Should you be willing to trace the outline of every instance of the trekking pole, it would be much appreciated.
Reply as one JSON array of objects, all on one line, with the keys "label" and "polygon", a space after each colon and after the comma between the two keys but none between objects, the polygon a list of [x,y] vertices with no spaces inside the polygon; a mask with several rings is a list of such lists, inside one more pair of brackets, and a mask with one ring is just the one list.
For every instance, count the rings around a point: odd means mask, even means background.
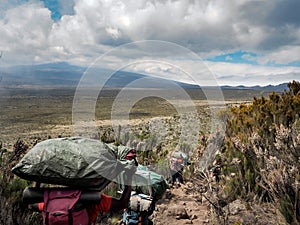
[{"label": "trekking pole", "polygon": [[148,189],[151,199],[153,196],[152,187],[150,173],[148,173]]}]

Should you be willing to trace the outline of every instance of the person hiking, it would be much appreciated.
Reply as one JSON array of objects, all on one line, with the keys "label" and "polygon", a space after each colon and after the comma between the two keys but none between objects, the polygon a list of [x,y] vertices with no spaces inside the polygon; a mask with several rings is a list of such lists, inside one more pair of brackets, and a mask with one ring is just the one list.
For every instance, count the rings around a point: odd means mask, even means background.
[{"label": "person hiking", "polygon": [[172,187],[175,183],[180,184],[181,184],[184,182],[183,175],[184,166],[189,165],[189,160],[187,160],[187,155],[182,152],[178,151],[174,151],[171,156],[170,161],[170,177],[171,185]]},{"label": "person hiking", "polygon": [[221,158],[217,158],[213,163],[213,167],[211,168],[212,176],[215,177],[215,180],[217,183],[220,182],[220,178],[223,165],[222,160]]},{"label": "person hiking", "polygon": [[[55,218],[51,221],[56,221],[52,223],[49,219],[49,216],[56,217],[60,216],[60,212],[56,211],[51,215],[45,214],[45,210],[49,204],[45,201],[35,204],[29,205],[29,208],[42,212],[43,212],[43,216],[44,224],[47,225],[94,225],[99,213],[104,212],[104,213],[111,212],[115,212],[123,209],[128,207],[129,202],[131,195],[132,187],[131,189],[132,178],[135,173],[138,164],[136,160],[136,151],[133,149],[129,151],[125,158],[127,160],[134,160],[135,164],[134,169],[126,173],[124,177],[124,181],[125,187],[120,198],[115,198],[111,196],[102,193],[96,198],[101,199],[96,203],[92,203],[87,205],[83,204],[73,204],[74,208],[78,208],[73,210],[75,214],[70,216],[70,211],[68,214],[69,220],[68,217],[66,223],[62,222]],[[77,212],[84,210],[83,216],[75,215]],[[68,197],[74,196],[77,193],[71,193]],[[51,198],[51,192],[48,197]],[[87,218],[81,218],[85,216]]]},{"label": "person hiking", "polygon": [[122,219],[118,225],[153,225],[153,222],[151,216],[155,209],[156,202],[163,197],[164,194],[168,187],[168,183],[166,179],[161,175],[157,174],[156,172],[152,171],[145,166],[139,165],[132,184],[133,185],[133,189],[128,207],[124,210]]},{"label": "person hiking", "polygon": [[171,174],[171,185],[172,187],[175,183],[178,184],[182,184],[183,182],[183,166],[179,166],[181,167],[179,169],[175,169],[174,171],[173,167],[174,168],[173,166],[170,170]]}]

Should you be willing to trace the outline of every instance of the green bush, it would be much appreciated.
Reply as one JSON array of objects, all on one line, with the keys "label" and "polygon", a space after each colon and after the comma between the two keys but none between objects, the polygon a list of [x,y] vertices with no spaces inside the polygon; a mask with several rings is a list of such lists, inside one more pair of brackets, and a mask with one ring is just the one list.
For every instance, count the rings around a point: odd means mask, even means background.
[{"label": "green bush", "polygon": [[280,211],[284,216],[286,220],[289,224],[292,224],[293,220],[293,205],[289,197],[289,196],[285,195],[287,196],[285,196],[281,199],[280,200]]},{"label": "green bush", "polygon": [[[299,131],[300,105],[300,83],[294,81],[288,84],[289,90],[279,94],[274,92],[270,94],[268,98],[264,97],[254,97],[252,103],[238,106],[230,108],[226,114],[227,121],[223,156],[229,162],[236,158],[241,162],[235,167],[229,167],[225,168],[224,172],[227,176],[231,173],[235,173],[236,177],[230,179],[225,189],[228,193],[236,189],[235,198],[239,197],[243,197],[248,199],[252,196],[259,196],[259,199],[265,201],[280,201],[280,210],[288,222],[300,222],[300,199],[290,187],[295,183],[300,182],[296,175],[300,173],[300,167],[298,161],[299,154],[293,135],[296,136]],[[292,206],[297,207],[295,210]]]}]

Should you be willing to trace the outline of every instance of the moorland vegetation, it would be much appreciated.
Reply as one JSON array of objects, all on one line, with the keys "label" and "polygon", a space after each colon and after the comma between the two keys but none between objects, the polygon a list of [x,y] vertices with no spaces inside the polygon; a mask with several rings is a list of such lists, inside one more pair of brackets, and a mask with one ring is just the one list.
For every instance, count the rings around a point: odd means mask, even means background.
[{"label": "moorland vegetation", "polygon": [[[300,184],[300,167],[299,163],[300,155],[300,82],[293,81],[288,84],[289,90],[279,93],[274,92],[267,96],[253,97],[252,101],[247,103],[229,107],[225,110],[221,111],[220,115],[226,124],[224,141],[216,156],[222,159],[223,165],[223,175],[227,181],[222,187],[225,194],[225,199],[227,203],[240,199],[257,204],[270,203],[278,208],[288,224],[300,224],[300,198],[299,194]],[[29,148],[28,143],[22,140],[18,139],[11,150],[3,146],[4,140],[0,143],[0,218],[0,224],[40,224],[40,217],[34,213],[30,212],[22,203],[21,198],[22,192],[25,187],[32,184],[13,175],[10,170]],[[209,138],[213,134],[200,132],[198,151],[192,157],[193,163],[185,176],[192,178],[195,171],[199,171],[197,160],[204,154]],[[155,154],[141,155],[139,160],[142,164],[144,159],[155,161],[159,160],[158,156],[164,158],[169,153],[170,147],[166,145],[161,145],[154,150],[164,154]],[[111,133],[113,129],[102,133],[99,137],[104,141],[111,141]],[[137,125],[137,130],[141,130],[144,125]],[[238,162],[233,167],[231,162]],[[148,135],[144,130],[143,135]],[[146,138],[141,135],[141,139]],[[172,119],[168,122],[172,123]]]}]

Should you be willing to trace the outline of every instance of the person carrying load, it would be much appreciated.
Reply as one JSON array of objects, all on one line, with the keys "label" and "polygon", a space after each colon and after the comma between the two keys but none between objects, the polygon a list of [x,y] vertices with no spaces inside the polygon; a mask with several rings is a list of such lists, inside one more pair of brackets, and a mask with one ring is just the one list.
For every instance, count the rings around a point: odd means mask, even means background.
[{"label": "person carrying load", "polygon": [[[25,189],[23,193],[23,201],[31,208],[42,212],[43,220],[44,225],[91,225],[95,224],[97,217],[100,212],[112,212],[127,208],[132,190],[131,183],[137,167],[136,154],[135,150],[131,149],[126,156],[123,157],[123,161],[119,163],[111,149],[106,144],[96,140],[80,138],[65,138],[47,141],[36,146],[12,169],[12,172],[23,178],[40,183],[56,184],[63,185],[65,187],[46,188],[34,187]],[[120,172],[124,172],[124,190],[120,198],[116,198],[101,193],[101,190],[109,184]],[[86,156],[84,160],[79,160],[81,156],[88,153],[91,158]],[[90,148],[91,152],[83,152]],[[71,185],[74,180],[74,186]]]},{"label": "person carrying load", "polygon": [[170,177],[171,185],[172,187],[175,183],[179,184],[183,184],[184,182],[183,175],[183,171],[185,166],[190,165],[190,162],[188,156],[183,152],[177,150],[173,152],[172,153],[170,159]]},{"label": "person carrying load", "polygon": [[215,180],[217,183],[220,182],[220,179],[222,171],[223,163],[221,157],[217,157],[215,161],[213,162],[213,166],[210,170],[210,171],[212,174],[212,175],[215,179]]},{"label": "person carrying load", "polygon": [[167,181],[160,175],[153,171],[149,170],[146,166],[138,165],[136,173],[133,177],[132,186],[132,191],[128,207],[124,211],[122,220],[120,224],[127,225],[152,225],[153,223],[150,217],[155,209],[156,202],[163,197],[165,192],[168,187]]},{"label": "person carrying load", "polygon": [[[155,209],[155,205],[158,200],[162,198],[164,194],[168,187],[168,183],[166,179],[161,175],[157,173],[147,167],[139,164],[135,173],[132,179],[132,191],[128,207],[124,208],[123,216],[119,224],[126,225],[152,225],[151,215]],[[125,155],[128,155],[128,147],[124,146],[115,146],[114,149],[117,155],[117,158],[121,158]],[[124,187],[120,184],[121,191]],[[122,179],[122,175],[117,178]],[[121,181],[116,183],[125,183]]]}]

